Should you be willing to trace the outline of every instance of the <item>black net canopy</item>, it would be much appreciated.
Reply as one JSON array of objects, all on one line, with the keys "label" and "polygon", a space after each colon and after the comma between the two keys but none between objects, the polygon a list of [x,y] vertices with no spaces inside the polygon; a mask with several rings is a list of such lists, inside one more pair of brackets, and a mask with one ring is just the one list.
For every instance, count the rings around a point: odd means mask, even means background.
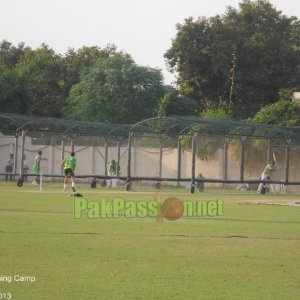
[{"label": "black net canopy", "polygon": [[37,132],[59,134],[72,134],[83,135],[106,136],[128,136],[129,128],[133,125],[121,124],[110,124],[93,122],[75,121],[63,119],[56,118],[42,117],[37,117],[22,115],[0,114],[0,129],[3,134],[10,134],[13,132],[18,132],[24,130],[28,132],[29,136],[31,131],[33,133]]},{"label": "black net canopy", "polygon": [[300,140],[300,126],[290,127],[275,126],[248,122],[242,122],[227,120],[220,120],[202,119],[197,117],[185,116],[153,117],[134,124],[114,124],[78,121],[46,117],[38,117],[22,115],[8,114],[0,114],[0,131],[4,134],[11,134],[26,130],[30,136],[30,132],[37,132],[61,134],[93,135],[98,136],[126,136],[130,133],[137,135],[151,134],[176,136],[189,135],[196,133],[200,133],[205,135],[218,136],[238,137],[240,136],[267,139],[271,138]]},{"label": "black net canopy", "polygon": [[170,135],[190,135],[194,133],[200,133],[203,135],[237,137],[247,137],[267,139],[273,138],[280,139],[295,139],[300,140],[300,127],[290,127],[276,126],[247,122],[243,122],[228,120],[220,120],[202,119],[197,117],[187,116],[172,116],[168,117],[159,117],[147,119],[133,125],[129,130],[133,132],[137,135],[146,133]]}]

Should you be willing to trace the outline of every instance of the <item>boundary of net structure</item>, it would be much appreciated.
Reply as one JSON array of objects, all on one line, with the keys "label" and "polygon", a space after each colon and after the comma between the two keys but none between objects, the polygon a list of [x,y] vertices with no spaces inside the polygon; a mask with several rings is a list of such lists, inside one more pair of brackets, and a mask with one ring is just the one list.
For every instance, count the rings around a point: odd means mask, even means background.
[{"label": "boundary of net structure", "polygon": [[[130,191],[132,182],[140,180],[161,182],[162,181],[190,182],[191,192],[194,192],[195,184],[199,182],[220,183],[227,184],[275,183],[287,185],[300,185],[300,181],[289,181],[290,150],[291,146],[298,146],[300,142],[300,126],[291,127],[275,126],[245,122],[222,120],[208,120],[195,117],[181,116],[155,117],[143,120],[135,124],[111,124],[92,122],[76,121],[53,118],[37,117],[9,114],[0,114],[0,131],[5,135],[15,135],[15,170],[11,175],[23,177],[23,160],[18,158],[17,150],[20,142],[21,153],[20,158],[24,155],[25,137],[35,133],[61,134],[63,150],[63,142],[67,137],[71,137],[71,151],[75,150],[75,141],[78,136],[94,136],[105,137],[105,157],[107,161],[108,138],[122,139],[127,141],[127,147],[128,155],[126,176],[109,176],[107,170],[107,163],[105,163],[104,174],[97,174],[77,175],[76,178],[117,179],[126,181],[125,190]],[[265,139],[268,143],[267,152],[267,162],[272,162],[273,140],[282,141],[280,147],[284,148],[285,158],[284,179],[280,181],[272,180],[249,180],[244,178],[245,146],[246,139]],[[223,178],[195,178],[195,164],[197,144],[196,139],[200,136],[209,136],[222,137],[224,142]],[[131,155],[132,141],[134,137],[143,137],[149,134],[156,137],[160,141],[159,160],[159,172],[155,177],[140,176],[131,176]],[[177,176],[169,178],[162,177],[162,159],[163,151],[161,141],[169,137],[177,138],[178,159],[177,164]],[[227,152],[230,138],[239,139],[240,147],[240,170],[239,179],[233,180],[228,178]],[[190,138],[190,149],[192,153],[191,170],[191,178],[181,178],[181,154],[182,148],[181,141],[186,135]],[[63,174],[42,174],[46,177],[63,177]],[[15,171],[19,162],[20,172]],[[65,153],[62,149],[62,159]],[[0,173],[0,175],[7,175],[7,173]],[[26,174],[27,177],[35,174]]]}]

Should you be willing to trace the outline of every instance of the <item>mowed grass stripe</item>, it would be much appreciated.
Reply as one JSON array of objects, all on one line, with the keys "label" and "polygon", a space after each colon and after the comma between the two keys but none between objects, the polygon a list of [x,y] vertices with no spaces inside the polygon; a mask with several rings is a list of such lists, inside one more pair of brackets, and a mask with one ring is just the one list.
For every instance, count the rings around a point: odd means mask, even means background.
[{"label": "mowed grass stripe", "polygon": [[[80,220],[73,220],[73,199],[58,189],[48,193],[40,192],[17,193],[7,192],[1,187],[0,204],[0,275],[25,274],[36,276],[35,283],[9,283],[0,282],[1,291],[11,291],[14,299],[150,299],[206,299],[273,299],[297,299],[300,293],[299,283],[300,271],[299,251],[300,247],[300,211],[299,207],[246,205],[240,205],[235,202],[246,201],[265,201],[284,202],[297,196],[280,195],[261,197],[252,194],[244,195],[224,195],[220,194],[198,195],[183,194],[179,197],[176,189],[163,194],[162,199],[171,196],[194,201],[224,199],[224,216],[211,218],[182,218],[176,221],[156,222],[156,218],[119,218],[90,220],[85,216]],[[151,201],[157,193],[126,193],[118,192],[101,193],[105,197],[117,196],[132,201],[144,200]],[[99,199],[97,194],[89,194],[88,190],[82,193],[92,200]]]}]

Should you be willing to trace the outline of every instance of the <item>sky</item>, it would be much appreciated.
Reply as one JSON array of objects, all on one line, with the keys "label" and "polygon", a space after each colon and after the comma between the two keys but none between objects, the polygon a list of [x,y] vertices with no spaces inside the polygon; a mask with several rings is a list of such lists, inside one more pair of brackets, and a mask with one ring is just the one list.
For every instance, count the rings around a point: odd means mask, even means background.
[{"label": "sky", "polygon": [[[198,18],[202,16],[207,17],[225,14],[227,6],[231,6],[238,9],[241,0],[208,0],[204,1],[198,0],[0,0],[0,42],[4,39],[15,45],[21,42],[34,49],[45,43],[54,49],[56,53],[64,54],[70,48],[78,49],[84,46],[96,46],[104,48],[109,44],[114,44],[118,50],[130,54],[138,65],[161,69],[165,80],[165,84],[172,84],[176,78],[168,71],[163,55],[171,46],[172,39],[176,37],[176,23],[183,23],[185,18],[190,17]],[[300,0],[270,0],[273,6],[287,16],[295,16],[300,19]]]}]

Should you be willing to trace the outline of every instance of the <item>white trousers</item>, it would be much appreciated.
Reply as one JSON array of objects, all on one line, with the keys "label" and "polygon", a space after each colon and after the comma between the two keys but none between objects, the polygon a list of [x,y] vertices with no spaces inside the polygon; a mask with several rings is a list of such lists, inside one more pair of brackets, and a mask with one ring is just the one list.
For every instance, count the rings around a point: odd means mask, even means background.
[{"label": "white trousers", "polygon": [[[271,177],[266,175],[263,173],[261,176],[261,180],[267,180],[268,176],[270,181],[272,179]],[[257,193],[261,193],[261,191],[263,187],[264,184],[262,183],[260,183],[258,187]],[[273,185],[271,184],[269,184],[270,191],[273,192]]]}]

